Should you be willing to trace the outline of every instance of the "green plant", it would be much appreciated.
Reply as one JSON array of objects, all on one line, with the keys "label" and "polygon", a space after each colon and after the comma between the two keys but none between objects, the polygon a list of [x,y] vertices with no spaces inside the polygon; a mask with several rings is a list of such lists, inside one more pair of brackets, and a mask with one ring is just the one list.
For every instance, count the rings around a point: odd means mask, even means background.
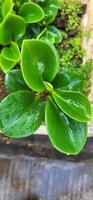
[{"label": "green plant", "polygon": [[82,6],[81,1],[75,1],[71,0],[67,1],[68,0],[62,0],[61,5],[62,8],[61,17],[67,21],[66,31],[75,30],[80,30],[80,25],[82,13]]},{"label": "green plant", "polygon": [[[9,0],[7,5],[7,0],[1,0],[0,3],[0,53],[0,65],[2,70],[6,73],[5,78],[5,85],[10,94],[0,102],[0,130],[6,135],[10,137],[17,138],[25,137],[30,135],[36,131],[44,120],[46,125],[49,137],[54,146],[60,151],[69,154],[76,154],[80,152],[86,142],[87,136],[87,122],[92,119],[92,110],[91,105],[87,97],[82,94],[83,89],[82,74],[81,72],[77,74],[76,71],[71,71],[66,68],[59,68],[60,64],[60,59],[57,51],[56,46],[63,41],[63,34],[53,24],[49,25],[55,18],[60,7],[61,0],[37,0],[32,2],[28,0]],[[71,47],[74,48],[72,58],[79,49],[79,43],[77,39],[75,40],[69,40],[69,42],[65,48]],[[68,61],[72,52],[69,51],[69,55],[66,56]],[[81,58],[81,53],[79,50],[79,55]]]},{"label": "green plant", "polygon": [[39,34],[37,38],[42,38],[44,40],[48,40],[53,44],[57,44],[62,42],[62,36],[61,31],[54,26],[52,25],[53,26],[48,26]]},{"label": "green plant", "polygon": [[41,7],[44,11],[45,18],[44,19],[44,24],[49,24],[54,21],[55,17],[56,17],[59,7],[60,9],[61,4],[61,0],[36,0],[36,1]]},{"label": "green plant", "polygon": [[[6,84],[8,88],[9,86],[9,91],[14,91],[10,95],[5,98],[0,104],[0,129],[8,136],[16,138],[25,137],[32,134],[41,124],[44,119],[47,127],[49,137],[55,147],[60,151],[66,153],[75,154],[79,153],[85,143],[87,136],[87,124],[86,122],[92,120],[92,111],[91,106],[86,96],[78,92],[71,90],[66,89],[66,80],[63,80],[63,75],[59,78],[58,73],[59,61],[59,57],[55,48],[51,43],[46,41],[33,39],[34,40],[24,40],[22,45],[21,56],[21,71],[12,70],[9,74],[6,74]],[[59,83],[61,84],[61,88],[59,90]],[[63,88],[65,83],[65,89]],[[14,90],[12,89],[14,84]],[[20,74],[22,70],[22,75]]]},{"label": "green plant", "polygon": [[83,49],[81,49],[81,39],[80,34],[77,34],[76,36],[66,39],[68,40],[63,40],[63,44],[62,42],[60,46],[58,46],[58,50],[61,58],[60,63],[62,67],[72,66],[76,67],[80,67],[80,65],[82,61],[82,59],[85,53]]},{"label": "green plant", "polygon": [[[16,66],[16,65],[20,60],[20,48],[22,44],[23,39],[36,38],[36,37],[40,38],[40,36],[43,36],[43,40],[44,39],[53,40],[53,43],[57,43],[61,42],[62,38],[61,33],[57,28],[53,26],[46,27],[40,27],[37,23],[41,21],[46,18],[45,12],[47,13],[50,10],[45,11],[44,8],[47,6],[50,7],[53,5],[57,13],[60,3],[60,1],[55,1],[54,3],[49,1],[48,4],[44,0],[44,7],[43,9],[42,1],[37,1],[42,5],[40,6],[35,3],[28,0],[22,1],[17,0],[13,1],[14,0],[9,0],[7,5],[7,0],[3,0],[5,1],[1,1],[1,15],[0,34],[0,43],[1,47],[0,58],[0,65],[3,70],[5,73],[9,71],[11,69]],[[43,31],[46,35],[44,37],[43,35]]]},{"label": "green plant", "polygon": [[[66,1],[68,0],[64,1],[64,0],[61,3],[61,7],[60,14],[58,17],[58,23],[60,20],[60,24],[58,24],[58,26],[61,24],[63,24],[63,29],[62,31],[63,39],[59,47],[59,45],[58,44],[58,49],[61,59],[61,63],[60,63],[63,68],[66,67],[80,67],[85,52],[82,50],[81,45],[81,37],[82,39],[81,30],[81,21],[83,13],[83,8],[81,2],[82,1],[72,1],[74,0]],[[57,21],[56,24],[57,25]]]},{"label": "green plant", "polygon": [[[73,63],[74,62],[69,62],[69,63],[66,67],[60,68],[58,75],[59,77],[62,76],[62,83],[61,81],[57,82],[57,83],[59,86],[60,89],[61,87],[61,86],[69,90],[73,90],[81,92],[87,96],[90,94],[91,87],[92,83],[92,76],[93,62],[92,60],[88,60],[84,63],[86,64],[80,64],[82,65],[77,68]],[[56,86],[56,85],[55,83],[55,88]],[[60,80],[59,78],[58,80]]]},{"label": "green plant", "polygon": [[81,65],[80,72],[83,76],[83,85],[82,92],[86,95],[88,96],[90,94],[92,82],[92,75],[93,65],[93,61],[92,60],[88,60],[86,63]]}]

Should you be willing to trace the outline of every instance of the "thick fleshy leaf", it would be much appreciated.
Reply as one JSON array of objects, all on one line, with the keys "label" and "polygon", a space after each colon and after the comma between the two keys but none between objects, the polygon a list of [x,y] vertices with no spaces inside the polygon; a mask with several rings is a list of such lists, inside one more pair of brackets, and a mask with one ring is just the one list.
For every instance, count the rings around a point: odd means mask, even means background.
[{"label": "thick fleshy leaf", "polygon": [[26,89],[29,90],[29,89],[26,84],[24,80],[20,69],[16,69],[9,71],[5,76],[5,83],[6,87],[10,93],[14,93],[13,92]]},{"label": "thick fleshy leaf", "polygon": [[62,35],[60,31],[55,27],[54,26],[50,26],[46,28],[39,34],[39,36],[37,37],[44,39],[45,40],[49,40],[52,44],[56,43],[60,43],[62,39]]},{"label": "thick fleshy leaf", "polygon": [[8,60],[3,57],[1,53],[0,55],[0,66],[4,72],[5,73],[6,73],[12,69],[16,64],[16,62],[14,61]]},{"label": "thick fleshy leaf", "polygon": [[53,45],[55,42],[55,37],[54,33],[48,31],[46,27],[38,36],[38,38],[40,38],[45,41],[48,42],[52,43]]},{"label": "thick fleshy leaf", "polygon": [[12,40],[14,40],[22,37],[24,34],[26,30],[26,25],[25,20],[21,17],[17,15],[9,13],[4,19],[3,21],[0,25],[0,44],[2,45],[6,45]]},{"label": "thick fleshy leaf", "polygon": [[18,46],[17,43],[13,42],[11,42],[10,45],[10,47],[7,47],[3,48],[3,49],[1,53],[3,57],[7,60],[18,62],[20,58],[20,51]]},{"label": "thick fleshy leaf", "polygon": [[14,5],[12,0],[4,0],[3,4],[2,5],[2,15],[4,19],[8,13],[12,11],[13,5]]},{"label": "thick fleshy leaf", "polygon": [[54,46],[49,43],[45,41],[40,40],[36,40],[32,39],[34,40],[25,40],[23,41],[22,50],[22,58],[21,67],[24,79],[28,86],[35,91],[40,92],[44,90],[45,90],[45,86],[43,82],[43,81],[50,82],[54,79],[58,70],[59,63],[59,59],[58,54]]},{"label": "thick fleshy leaf", "polygon": [[21,16],[25,19],[26,23],[35,23],[41,21],[44,17],[44,13],[41,7],[38,5],[32,2],[27,2],[29,3],[25,3],[20,7],[19,14]]},{"label": "thick fleshy leaf", "polygon": [[15,42],[11,42],[10,47],[6,47],[2,49],[0,57],[0,65],[3,71],[6,73],[15,66],[18,61],[19,63],[20,55],[20,51],[18,46]]},{"label": "thick fleshy leaf", "polygon": [[47,25],[51,23],[55,20],[56,14],[55,13],[49,16],[45,17],[45,24]]},{"label": "thick fleshy leaf", "polygon": [[68,154],[75,154],[79,153],[82,149],[86,141],[87,137],[87,123],[83,122],[78,122],[70,118],[63,113],[57,106],[54,102],[49,99],[47,101],[45,113],[45,119],[48,132],[49,137],[51,141],[55,148],[61,152]]},{"label": "thick fleshy leaf", "polygon": [[52,22],[55,18],[58,10],[59,9],[61,4],[61,0],[43,0],[45,1],[40,1],[39,5],[41,6],[44,11],[45,17],[45,22],[48,24]]},{"label": "thick fleshy leaf", "polygon": [[53,45],[55,42],[55,37],[53,33],[46,31],[45,35],[44,33],[43,36],[40,38],[43,40],[51,42]]},{"label": "thick fleshy leaf", "polygon": [[55,37],[53,33],[49,32],[47,32],[47,34],[46,38],[53,44],[55,43]]},{"label": "thick fleshy leaf", "polygon": [[66,72],[67,71],[64,71],[58,72],[57,76],[55,78],[52,83],[53,87],[58,89],[67,90],[71,90],[75,91],[82,92],[83,88],[83,74],[76,71],[71,70],[70,72],[70,70]]},{"label": "thick fleshy leaf", "polygon": [[87,97],[84,95],[78,92],[72,91],[58,90],[54,90],[52,94],[55,101],[62,111],[73,119],[77,120],[78,121],[84,122],[91,121],[92,119],[92,110],[91,105]]},{"label": "thick fleshy leaf", "polygon": [[34,97],[31,91],[26,91],[18,91],[14,93],[13,93],[4,99],[0,104],[0,130],[6,135],[10,137],[19,138],[31,135],[34,131],[36,131],[41,124],[43,119],[44,103],[39,99]]},{"label": "thick fleshy leaf", "polygon": [[62,40],[62,36],[61,31],[54,26],[49,26],[48,28],[48,32],[54,34],[55,38],[55,43],[60,43]]}]

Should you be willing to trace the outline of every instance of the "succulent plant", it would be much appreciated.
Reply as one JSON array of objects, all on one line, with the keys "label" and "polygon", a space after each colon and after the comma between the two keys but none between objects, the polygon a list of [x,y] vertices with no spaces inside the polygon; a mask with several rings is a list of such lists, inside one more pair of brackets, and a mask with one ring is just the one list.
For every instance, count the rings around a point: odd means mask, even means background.
[{"label": "succulent plant", "polygon": [[[80,152],[86,142],[87,136],[87,122],[92,121],[92,110],[91,105],[88,99],[81,91],[82,82],[79,75],[69,73],[65,73],[59,68],[60,60],[57,50],[53,44],[60,43],[62,40],[61,32],[53,25],[48,25],[55,17],[61,2],[57,0],[53,1],[39,0],[37,4],[34,2],[20,0],[9,0],[7,5],[7,0],[1,0],[1,7],[0,14],[1,18],[0,29],[0,68],[6,73],[5,78],[5,84],[10,94],[0,102],[0,129],[7,137],[20,138],[29,136],[35,132],[39,128],[43,121],[45,121],[49,138],[56,149],[67,154],[76,154]],[[31,39],[27,34],[27,30],[30,30],[28,35],[31,35],[32,27],[35,32],[35,29],[34,23],[40,23],[38,31],[40,33],[35,33],[35,37]],[[42,27],[42,24],[47,24],[46,27]]]}]

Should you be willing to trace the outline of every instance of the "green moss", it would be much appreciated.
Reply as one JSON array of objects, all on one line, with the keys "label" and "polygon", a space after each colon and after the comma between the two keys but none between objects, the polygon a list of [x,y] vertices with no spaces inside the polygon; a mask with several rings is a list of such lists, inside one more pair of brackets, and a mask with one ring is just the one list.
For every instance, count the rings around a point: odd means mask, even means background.
[{"label": "green moss", "polygon": [[93,61],[92,60],[88,60],[85,64],[81,66],[81,70],[80,68],[82,75],[83,73],[83,92],[86,96],[87,95],[91,92],[90,91],[92,83],[92,78],[91,80],[92,76],[93,65]]},{"label": "green moss", "polygon": [[57,49],[59,49],[59,53],[61,57],[61,61],[60,63],[62,67],[73,66],[73,64],[75,68],[76,67],[80,66],[80,64],[82,61],[83,55],[84,57],[84,52],[81,48],[81,38],[79,34],[73,38],[69,38],[68,40],[64,40],[63,44],[61,44],[61,46]]},{"label": "green moss", "polygon": [[91,85],[91,79],[92,65],[92,61],[87,61],[83,66],[83,58],[85,54],[85,52],[82,48],[81,43],[81,41],[84,36],[88,40],[90,36],[90,33],[88,32],[84,32],[82,35],[81,28],[81,22],[84,10],[84,7],[86,7],[86,6],[82,7],[82,5],[81,1],[65,0],[63,0],[61,4],[61,9],[60,14],[61,12],[61,22],[65,24],[63,27],[62,34],[64,39],[63,39],[62,43],[58,46],[57,47],[61,58],[60,61],[60,66],[66,74],[71,74],[76,76],[77,73],[78,75],[79,80],[80,79],[82,84],[81,86],[81,90],[84,94],[88,95],[90,91]]},{"label": "green moss", "polygon": [[69,1],[67,0],[63,0],[61,6],[62,6],[61,17],[67,21],[66,31],[68,31],[74,29],[80,30],[80,26],[82,13],[82,6],[81,1],[77,1],[69,0]]},{"label": "green moss", "polygon": [[81,36],[82,38],[81,31],[81,23],[83,11],[81,2],[79,1],[75,1],[71,0],[67,1],[68,0],[63,0],[61,4],[61,18],[64,22],[66,25],[64,29],[64,31],[62,31],[63,36],[64,34],[64,39],[61,45],[58,47],[60,56],[61,56],[61,63],[60,63],[62,67],[71,66],[78,67],[82,63],[82,59],[84,55],[84,52],[81,47]]}]

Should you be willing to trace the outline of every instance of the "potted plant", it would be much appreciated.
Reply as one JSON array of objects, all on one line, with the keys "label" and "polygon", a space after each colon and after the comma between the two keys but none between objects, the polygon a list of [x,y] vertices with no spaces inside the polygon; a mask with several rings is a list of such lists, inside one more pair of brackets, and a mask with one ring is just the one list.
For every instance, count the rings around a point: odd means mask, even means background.
[{"label": "potted plant", "polygon": [[[59,29],[58,24],[62,2],[59,0],[52,1],[40,0],[36,1],[20,0],[8,0],[1,0],[1,13],[0,36],[0,46],[1,50],[0,57],[0,65],[5,74],[5,84],[10,94],[0,102],[0,129],[7,137],[17,138],[26,137],[32,134],[39,128],[43,121],[45,121],[49,137],[53,145],[61,152],[68,154],[76,154],[80,152],[86,142],[87,136],[87,122],[92,121],[92,110],[91,105],[85,93],[84,81],[86,78],[86,69],[90,68],[91,64],[91,61],[89,61],[79,69],[79,64],[80,66],[82,60],[83,54],[82,50],[80,48],[80,40],[78,39],[80,35],[80,29],[78,30],[80,24],[79,23],[71,33],[71,28],[74,20],[68,18],[65,20],[68,25],[65,32],[63,27],[62,33]],[[71,37],[69,41],[66,39],[71,36],[75,35],[74,41]],[[61,16],[65,19],[66,14],[62,11]],[[77,59],[77,53],[75,52],[79,52],[79,58]],[[65,6],[63,3],[63,11],[65,11]],[[78,9],[81,4],[77,4]],[[77,65],[77,60],[81,62]],[[72,14],[75,15],[75,9]],[[73,51],[71,55],[71,47]],[[74,49],[73,50],[74,44],[76,44]],[[67,13],[71,12],[69,9]],[[62,39],[64,43],[61,43]],[[77,20],[78,22],[78,15]]]}]

